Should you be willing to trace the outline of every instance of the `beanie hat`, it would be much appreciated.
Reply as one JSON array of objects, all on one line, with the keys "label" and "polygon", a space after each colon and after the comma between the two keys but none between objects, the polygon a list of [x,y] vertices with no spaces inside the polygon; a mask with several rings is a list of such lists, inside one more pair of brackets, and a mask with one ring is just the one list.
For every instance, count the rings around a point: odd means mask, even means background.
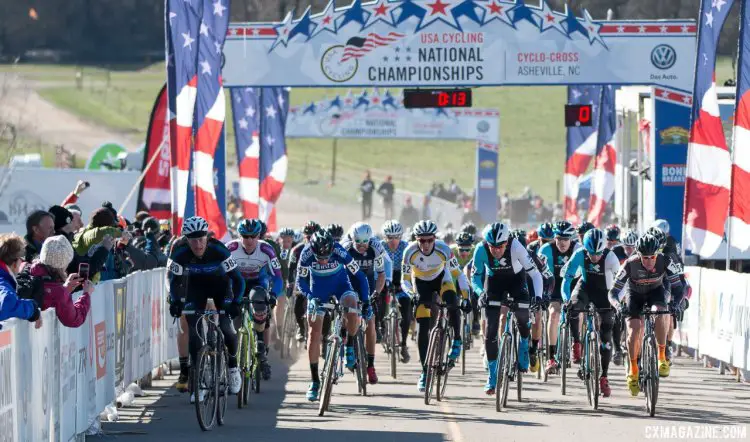
[{"label": "beanie hat", "polygon": [[118,218],[118,214],[116,210],[114,208],[111,202],[107,201],[102,202],[102,207],[107,209],[112,213],[113,217],[113,225],[115,224]]},{"label": "beanie hat", "polygon": [[77,213],[79,216],[83,214],[83,212],[81,208],[78,205],[74,204],[70,204],[63,206],[67,209],[72,213],[78,212]]},{"label": "beanie hat", "polygon": [[106,208],[100,208],[95,210],[92,214],[91,219],[91,227],[110,227],[114,225],[115,219],[112,211]]},{"label": "beanie hat", "polygon": [[59,231],[73,221],[73,214],[67,209],[59,205],[55,205],[50,207],[48,211],[54,216],[54,227],[56,232]]},{"label": "beanie hat", "polygon": [[65,236],[57,235],[58,236],[53,236],[44,241],[40,254],[40,262],[43,264],[56,269],[65,270],[73,259],[74,257],[74,252],[71,243]]}]

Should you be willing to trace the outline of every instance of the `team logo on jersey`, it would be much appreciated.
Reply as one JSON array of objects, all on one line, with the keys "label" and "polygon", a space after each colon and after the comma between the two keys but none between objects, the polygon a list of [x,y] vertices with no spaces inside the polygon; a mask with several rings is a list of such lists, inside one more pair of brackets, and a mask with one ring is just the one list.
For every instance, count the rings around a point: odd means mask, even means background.
[{"label": "team logo on jersey", "polygon": [[569,258],[568,256],[558,256],[557,259],[557,265],[562,266],[566,264],[568,262]]},{"label": "team logo on jersey", "polygon": [[592,272],[597,273],[601,273],[601,269],[599,264],[595,264],[591,263],[589,266],[589,271]]}]

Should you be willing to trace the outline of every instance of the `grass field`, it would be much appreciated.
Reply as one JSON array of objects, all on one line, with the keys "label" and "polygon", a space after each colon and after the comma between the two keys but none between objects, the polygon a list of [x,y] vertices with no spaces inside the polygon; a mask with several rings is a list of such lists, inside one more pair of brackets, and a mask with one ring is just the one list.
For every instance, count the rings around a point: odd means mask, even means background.
[{"label": "grass field", "polygon": [[[398,187],[418,192],[426,192],[433,181],[446,182],[453,177],[463,189],[473,189],[475,145],[470,142],[422,141],[338,140],[338,157],[335,187],[329,187],[333,140],[296,139],[287,141],[290,160],[288,185],[305,193],[317,195],[327,194],[335,198],[351,201],[356,199],[356,188],[366,169],[372,170],[376,183],[389,173]],[[557,181],[562,178],[565,136],[562,111],[566,96],[565,87],[507,87],[474,89],[474,107],[498,108],[501,116],[501,142],[499,179],[500,191],[519,192],[527,185],[548,200],[555,200]],[[92,121],[129,134],[134,140],[143,141],[153,101],[164,81],[163,65],[157,64],[134,71],[123,67],[113,70],[86,67],[82,69],[82,81],[75,81],[79,67],[38,65],[0,66],[0,71],[14,70],[29,79],[35,81],[41,95],[57,105]],[[345,93],[345,89],[293,89],[291,97],[293,105]],[[716,77],[722,81],[733,76],[729,59],[719,60]],[[230,122],[228,126],[229,159],[235,159],[233,128]]]}]

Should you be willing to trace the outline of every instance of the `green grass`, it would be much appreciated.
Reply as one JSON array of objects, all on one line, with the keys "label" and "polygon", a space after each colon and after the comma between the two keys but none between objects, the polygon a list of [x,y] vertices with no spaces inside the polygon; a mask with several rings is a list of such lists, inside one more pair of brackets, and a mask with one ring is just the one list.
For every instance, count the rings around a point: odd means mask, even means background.
[{"label": "green grass", "polygon": [[[43,167],[55,167],[56,163],[56,152],[55,147],[47,144],[38,139],[21,134],[17,138],[13,143],[11,140],[0,138],[0,164],[7,165],[12,156],[28,154],[40,154]],[[86,157],[76,157],[74,159],[76,168],[83,168],[86,161]]]},{"label": "green grass", "polygon": [[[433,181],[446,182],[453,177],[464,190],[474,188],[475,147],[473,142],[353,140],[339,140],[336,185],[329,187],[333,140],[291,139],[287,143],[290,158],[288,185],[304,193],[317,196],[324,195],[343,201],[355,201],[356,188],[366,170],[371,170],[376,182],[391,174],[397,187],[418,192],[426,192]],[[501,116],[501,140],[499,181],[500,191],[518,192],[528,185],[547,200],[557,200],[557,181],[562,178],[565,147],[565,129],[562,123],[562,108],[567,96],[565,87],[534,87],[479,88],[474,91],[475,107],[498,108]],[[24,65],[0,65],[0,72],[12,70],[37,81],[42,96],[59,106],[94,122],[120,131],[129,132],[135,141],[143,142],[153,101],[164,80],[163,64],[158,63],[132,72],[123,67],[110,71],[101,68],[83,67],[83,83],[78,89],[75,79],[78,66]],[[345,89],[294,89],[291,96],[293,106],[344,93]],[[730,59],[723,58],[717,64],[717,78],[720,83],[733,76]],[[231,164],[235,162],[233,125],[228,126],[228,158]],[[49,88],[44,86],[44,81],[54,81]]]}]

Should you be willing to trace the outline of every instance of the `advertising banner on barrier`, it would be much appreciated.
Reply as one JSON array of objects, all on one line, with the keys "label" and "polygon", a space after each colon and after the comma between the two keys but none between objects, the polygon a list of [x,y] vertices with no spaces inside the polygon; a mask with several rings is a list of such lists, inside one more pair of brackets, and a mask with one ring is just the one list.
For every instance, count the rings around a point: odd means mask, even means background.
[{"label": "advertising banner on barrier", "polygon": [[498,185],[497,181],[499,158],[499,150],[497,144],[478,142],[477,147],[476,181],[475,185],[476,193],[476,208],[484,221],[488,223],[492,222],[496,219],[498,210],[497,204],[498,196]]},{"label": "advertising banner on barrier", "polygon": [[499,140],[499,112],[494,109],[407,109],[403,107],[403,98],[386,91],[382,93],[376,90],[364,91],[357,95],[337,96],[330,100],[324,100],[290,108],[290,113],[287,121],[286,134],[287,138],[339,138],[398,139],[481,140],[497,144]]},{"label": "advertising banner on barrier", "polygon": [[700,305],[701,293],[701,276],[702,272],[700,267],[685,267],[684,272],[687,280],[692,288],[692,296],[689,301],[690,307],[684,312],[683,321],[679,322],[673,338],[673,341],[679,345],[699,350]]},{"label": "advertising banner on barrier", "polygon": [[594,20],[586,10],[581,18],[552,10],[545,1],[538,7],[521,3],[450,0],[435,3],[378,0],[366,3],[356,0],[347,8],[335,8],[333,1],[320,13],[311,16],[309,11],[295,20],[291,13],[280,23],[235,23],[230,26],[224,49],[226,63],[223,69],[225,86],[406,86],[410,87],[557,84],[658,84],[687,91],[692,88],[696,24],[692,21],[684,20],[604,22]]},{"label": "advertising banner on barrier", "polygon": [[4,324],[3,328],[0,332],[0,387],[0,426],[3,430],[3,438],[9,437],[10,441],[19,441],[17,423],[19,417],[16,415],[18,403],[17,393],[19,385],[16,378],[17,367],[17,363],[15,351],[15,335],[14,324]]}]

